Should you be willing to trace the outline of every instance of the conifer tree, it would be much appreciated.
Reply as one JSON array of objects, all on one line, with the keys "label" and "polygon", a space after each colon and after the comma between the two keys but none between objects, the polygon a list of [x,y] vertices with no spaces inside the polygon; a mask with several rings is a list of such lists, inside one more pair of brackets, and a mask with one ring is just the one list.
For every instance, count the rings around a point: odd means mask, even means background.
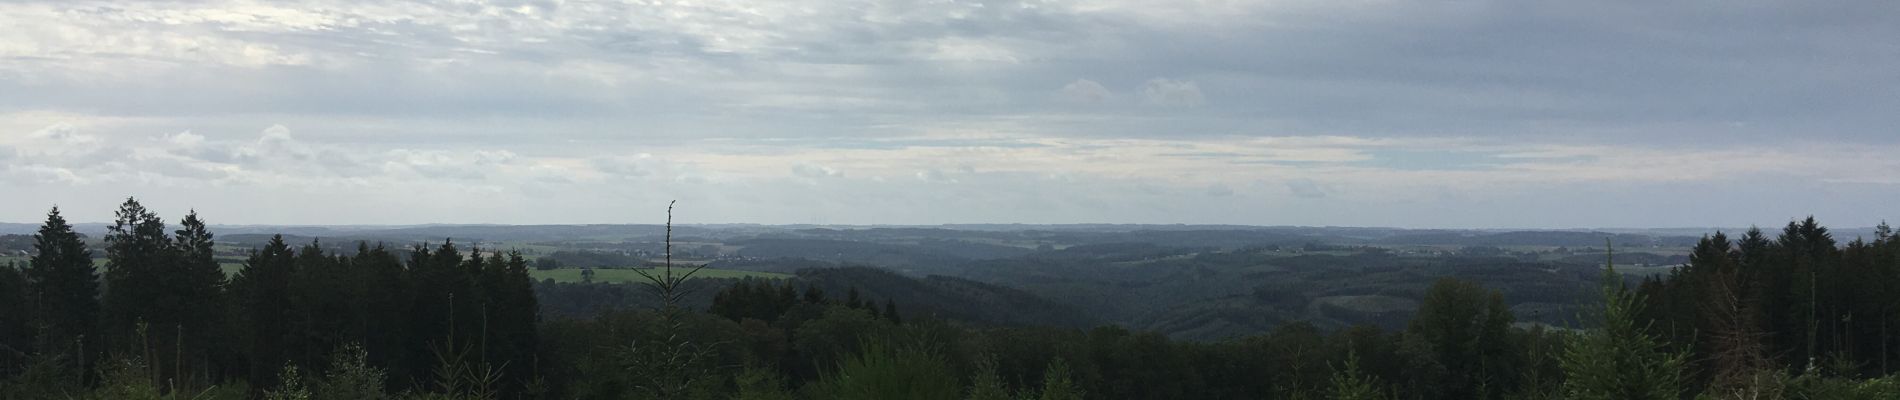
[{"label": "conifer tree", "polygon": [[[34,237],[36,254],[31,257],[25,272],[30,300],[35,308],[32,325],[43,334],[38,339],[38,350],[55,354],[69,354],[88,347],[96,350],[98,346],[86,346],[82,343],[98,343],[96,325],[100,314],[99,277],[92,259],[92,253],[55,206],[48,214],[47,219]],[[81,360],[90,359],[88,355],[81,355]]]},{"label": "conifer tree", "polygon": [[799,293],[788,278],[779,288],[778,299],[777,303],[781,310],[791,308],[799,302]]},{"label": "conifer tree", "polygon": [[1076,386],[1072,379],[1070,368],[1065,360],[1057,358],[1049,362],[1044,374],[1043,386],[1038,400],[1081,400],[1084,396],[1084,391]]},{"label": "conifer tree", "polygon": [[330,255],[319,241],[314,240],[300,248],[295,256],[288,286],[289,307],[280,311],[289,315],[289,328],[291,333],[286,339],[285,348],[289,362],[312,369],[318,369],[328,364],[327,360],[339,347],[359,342],[362,313],[358,312],[363,297],[354,282],[360,277],[348,263],[348,258]]},{"label": "conifer tree", "polygon": [[1447,398],[1472,398],[1493,397],[1517,388],[1515,380],[1521,375],[1518,368],[1522,363],[1510,337],[1514,317],[1504,303],[1500,292],[1486,289],[1475,283],[1447,278],[1437,282],[1428,289],[1416,315],[1407,328],[1406,334],[1428,344],[1436,362],[1444,367],[1448,378],[1441,384]]},{"label": "conifer tree", "polygon": [[225,342],[229,332],[223,320],[226,315],[223,292],[227,278],[215,258],[213,236],[193,209],[181,222],[181,228],[174,233],[174,247],[177,251],[176,268],[170,270],[170,280],[178,283],[170,287],[168,296],[179,300],[176,323],[170,333],[177,336],[165,347],[172,347],[173,363],[168,367],[159,365],[158,369],[168,371],[175,377],[181,376],[214,353],[224,354],[219,344]]},{"label": "conifer tree", "polygon": [[970,400],[1011,400],[1011,394],[998,374],[997,361],[993,355],[985,354],[977,359],[975,363],[975,371],[972,376],[970,388],[965,399]]},{"label": "conifer tree", "polygon": [[[170,343],[168,332],[178,323],[183,301],[173,293],[177,278],[175,250],[163,221],[133,198],[128,198],[115,213],[116,218],[105,239],[107,258],[104,285],[105,331],[114,343],[108,344],[112,349],[145,353],[154,343]],[[136,334],[140,325],[146,326],[147,335]],[[150,361],[161,361],[148,356]]]},{"label": "conifer tree", "polygon": [[296,265],[296,255],[279,234],[275,235],[262,249],[253,251],[230,285],[240,344],[248,362],[250,382],[253,386],[269,386],[277,377],[278,368],[286,363],[288,356],[285,352],[286,337],[292,333],[289,311],[292,306],[289,292]]},{"label": "conifer tree", "polygon": [[316,400],[381,400],[391,398],[383,392],[387,376],[386,372],[369,364],[367,352],[361,347],[352,344],[342,347],[331,358],[331,363],[323,379],[314,384],[311,399]]},{"label": "conifer tree", "polygon": [[1603,269],[1601,294],[1603,303],[1600,310],[1601,326],[1571,341],[1561,361],[1567,375],[1563,390],[1567,398],[1577,400],[1677,400],[1682,390],[1680,375],[1686,356],[1665,352],[1661,343],[1638,322],[1642,299],[1627,289],[1611,262]]},{"label": "conifer tree", "polygon": [[394,382],[403,383],[412,382],[415,372],[404,368],[411,364],[403,359],[406,350],[412,347],[408,326],[414,315],[410,313],[412,286],[401,259],[382,244],[371,246],[366,243],[359,243],[357,253],[351,262],[361,281],[363,320],[361,343],[370,365],[384,366]]},{"label": "conifer tree", "polygon": [[26,354],[32,354],[32,330],[29,324],[29,299],[26,279],[14,262],[10,261],[0,266],[0,377],[12,376],[16,372],[15,367],[23,364]]},{"label": "conifer tree", "polygon": [[823,290],[814,285],[808,285],[802,296],[803,302],[810,304],[817,304],[821,305],[827,303],[827,297]]},{"label": "conifer tree", "polygon": [[1336,370],[1332,378],[1332,385],[1327,399],[1334,400],[1380,400],[1386,398],[1383,391],[1375,380],[1364,373],[1360,368],[1359,358],[1356,350],[1349,349],[1343,368]]},{"label": "conifer tree", "polygon": [[898,312],[894,302],[890,299],[886,299],[883,312],[882,317],[895,324],[902,324],[902,319]]},{"label": "conifer tree", "polygon": [[496,252],[484,262],[481,281],[485,303],[484,346],[488,362],[501,368],[506,375],[520,379],[504,383],[504,390],[511,393],[532,373],[534,349],[538,336],[536,330],[539,323],[538,310],[531,279],[528,275],[529,264],[519,251],[512,251],[504,257]]}]

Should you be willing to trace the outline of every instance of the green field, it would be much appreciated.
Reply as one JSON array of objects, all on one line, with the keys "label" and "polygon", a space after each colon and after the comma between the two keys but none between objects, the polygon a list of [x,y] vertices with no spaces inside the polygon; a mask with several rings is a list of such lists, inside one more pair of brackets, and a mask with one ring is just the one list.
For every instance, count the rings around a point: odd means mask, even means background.
[{"label": "green field", "polygon": [[[691,278],[740,278],[749,277],[773,279],[782,279],[792,277],[787,274],[749,271],[712,269],[708,268],[699,271]],[[641,277],[634,269],[594,269],[594,282],[644,282],[645,278]],[[570,268],[549,270],[530,270],[530,276],[537,281],[548,279],[563,283],[580,282],[582,269]],[[680,268],[674,268],[675,274],[683,274],[688,270]],[[643,269],[650,273],[659,272],[655,269]]]}]

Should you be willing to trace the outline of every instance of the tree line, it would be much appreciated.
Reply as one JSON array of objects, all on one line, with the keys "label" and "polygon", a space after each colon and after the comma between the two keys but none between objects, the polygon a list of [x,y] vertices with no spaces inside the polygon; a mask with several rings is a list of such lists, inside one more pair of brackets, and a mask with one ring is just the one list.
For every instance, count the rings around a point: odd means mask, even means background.
[{"label": "tree line", "polygon": [[987,324],[900,311],[896,302],[872,300],[853,289],[826,291],[820,281],[727,280],[704,308],[679,302],[693,269],[656,276],[650,286],[658,306],[545,319],[521,254],[459,249],[448,241],[396,249],[360,242],[353,252],[327,252],[319,242],[295,247],[277,238],[252,253],[228,280],[210,255],[217,244],[194,212],[171,232],[155,214],[128,199],[106,238],[103,266],[55,208],[34,239],[35,253],[27,264],[0,271],[0,399],[241,399],[1183,399],[1900,399],[1900,380],[1889,375],[1890,288],[1900,277],[1900,241],[1884,226],[1873,240],[1839,245],[1812,219],[1792,224],[1774,239],[1756,229],[1733,241],[1718,233],[1700,241],[1689,263],[1661,277],[1633,280],[1618,272],[1608,255],[1584,326],[1552,327],[1518,323],[1499,290],[1458,279],[1440,279],[1427,289],[1416,314],[1399,330],[1362,326],[1327,331],[1305,323],[1285,323],[1269,333],[1210,341],[1180,341],[1114,326],[1087,328]]},{"label": "tree line", "polygon": [[1789,223],[1774,236],[1754,228],[1734,238],[1719,232],[1699,240],[1687,264],[1664,275],[1644,280],[1639,290],[1649,302],[1643,317],[1677,351],[1687,353],[1691,382],[1698,389],[1733,391],[1761,378],[1761,372],[1858,377],[1885,376],[1896,373],[1896,356],[1900,356],[1895,336],[1900,334],[1900,282],[1900,239],[1886,223],[1876,228],[1873,239],[1858,238],[1843,244],[1812,218]]},{"label": "tree line", "polygon": [[229,278],[212,256],[216,242],[194,210],[171,232],[161,218],[132,198],[124,201],[105,236],[104,265],[95,265],[94,253],[55,207],[34,237],[34,254],[25,265],[0,269],[0,373],[8,377],[0,398],[84,398],[91,388],[128,384],[167,394],[227,391],[248,397],[282,385],[287,370],[329,373],[335,361],[360,351],[360,361],[381,371],[388,379],[375,385],[375,391],[441,391],[434,377],[446,366],[475,365],[497,377],[490,386],[498,394],[520,393],[533,373],[539,314],[526,262],[519,253],[458,249],[453,243],[419,244],[403,252],[361,242],[353,254],[327,253],[319,242],[294,247],[279,236],[251,254]]}]

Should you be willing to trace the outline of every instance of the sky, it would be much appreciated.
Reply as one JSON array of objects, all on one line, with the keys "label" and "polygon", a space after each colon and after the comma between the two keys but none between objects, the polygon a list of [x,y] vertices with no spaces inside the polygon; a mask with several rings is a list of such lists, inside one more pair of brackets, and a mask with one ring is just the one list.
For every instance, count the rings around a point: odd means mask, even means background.
[{"label": "sky", "polygon": [[1811,214],[1832,225],[1865,226],[1900,217],[1900,1],[1308,1],[805,1],[150,1],[6,0],[0,11],[0,221],[36,222],[55,204],[73,221],[104,222],[128,195],[174,220],[193,208],[214,224],[653,223],[675,199],[682,223],[857,224],[1024,223],[1187,223],[1474,228],[1773,226]]}]

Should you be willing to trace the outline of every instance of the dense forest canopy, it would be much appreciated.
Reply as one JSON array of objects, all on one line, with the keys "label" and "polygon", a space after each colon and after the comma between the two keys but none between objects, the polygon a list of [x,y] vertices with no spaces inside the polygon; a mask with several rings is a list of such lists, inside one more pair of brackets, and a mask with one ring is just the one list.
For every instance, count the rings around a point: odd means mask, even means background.
[{"label": "dense forest canopy", "polygon": [[[319,399],[892,399],[1265,399],[1680,399],[1703,398],[1880,399],[1900,397],[1894,331],[1900,328],[1900,245],[1885,225],[1845,241],[1810,217],[1775,231],[1714,232],[1701,238],[1576,232],[1455,232],[1328,228],[1109,229],[721,228],[476,227],[469,239],[415,239],[440,231],[346,232],[299,228],[300,236],[235,233],[228,242],[194,211],[172,223],[128,198],[98,236],[82,234],[55,207],[31,235],[1,236],[0,276],[0,399],[314,398]],[[653,279],[644,284],[593,279],[618,270]]]}]

